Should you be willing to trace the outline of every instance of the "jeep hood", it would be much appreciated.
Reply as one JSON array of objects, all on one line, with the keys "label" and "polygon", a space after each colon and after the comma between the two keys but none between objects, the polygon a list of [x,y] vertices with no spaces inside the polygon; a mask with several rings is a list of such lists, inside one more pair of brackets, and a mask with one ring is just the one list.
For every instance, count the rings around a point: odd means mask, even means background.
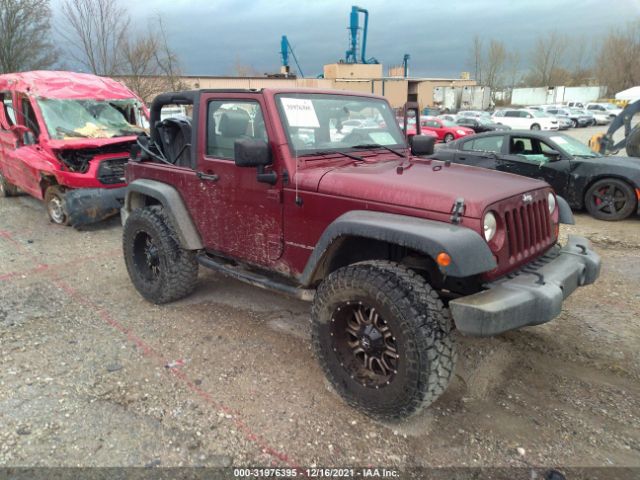
[{"label": "jeep hood", "polygon": [[[383,204],[391,204],[444,213],[450,213],[456,199],[464,198],[466,208],[464,216],[469,217],[480,218],[487,206],[502,200],[519,194],[546,187],[544,182],[516,175],[479,168],[455,164],[446,165],[440,161],[415,160],[411,162],[398,160],[343,166],[330,170],[321,177],[317,189],[319,193],[352,198]],[[399,165],[404,165],[404,169],[399,169]]]}]

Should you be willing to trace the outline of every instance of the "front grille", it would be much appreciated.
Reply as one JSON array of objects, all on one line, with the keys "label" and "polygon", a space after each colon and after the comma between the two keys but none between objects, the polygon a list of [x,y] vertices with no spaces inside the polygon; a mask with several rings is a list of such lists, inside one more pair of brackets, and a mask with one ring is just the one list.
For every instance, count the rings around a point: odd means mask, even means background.
[{"label": "front grille", "polygon": [[551,242],[553,233],[551,224],[551,220],[546,199],[542,199],[505,211],[504,214],[504,221],[506,229],[508,248],[508,252],[510,261],[515,262],[528,258],[548,246]]},{"label": "front grille", "polygon": [[101,183],[109,185],[123,183],[125,182],[125,166],[128,160],[127,158],[118,158],[116,159],[110,159],[102,161],[99,166],[97,175],[98,179]]}]

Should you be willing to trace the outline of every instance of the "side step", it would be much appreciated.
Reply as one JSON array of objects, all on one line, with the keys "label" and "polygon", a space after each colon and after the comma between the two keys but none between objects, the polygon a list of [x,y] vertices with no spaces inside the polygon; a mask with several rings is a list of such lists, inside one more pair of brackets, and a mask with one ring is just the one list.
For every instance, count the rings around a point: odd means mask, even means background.
[{"label": "side step", "polygon": [[265,289],[281,292],[304,301],[312,301],[315,294],[315,290],[301,288],[288,284],[258,273],[250,271],[242,266],[236,266],[226,262],[224,260],[215,258],[205,254],[201,254],[196,257],[199,264],[212,269],[230,277],[255,286]]}]

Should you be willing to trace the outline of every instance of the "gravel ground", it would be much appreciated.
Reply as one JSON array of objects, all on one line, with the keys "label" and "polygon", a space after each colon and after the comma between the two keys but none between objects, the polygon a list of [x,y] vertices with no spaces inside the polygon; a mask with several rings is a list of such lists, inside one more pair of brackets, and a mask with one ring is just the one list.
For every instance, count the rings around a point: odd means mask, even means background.
[{"label": "gravel ground", "polygon": [[345,405],[328,386],[310,350],[308,305],[201,271],[198,289],[190,298],[160,308],[144,301],[131,286],[120,252],[121,230],[117,218],[81,231],[50,225],[39,202],[26,196],[0,201],[0,466],[226,466],[230,465],[327,466],[363,465],[410,466],[640,466],[640,250],[640,218],[605,224],[578,213],[576,226],[563,227],[562,234],[577,233],[590,237],[605,263],[598,284],[580,289],[567,301],[560,317],[548,324],[487,339],[458,338],[459,360],[455,378],[446,393],[429,409],[409,422],[391,424],[376,422]]}]

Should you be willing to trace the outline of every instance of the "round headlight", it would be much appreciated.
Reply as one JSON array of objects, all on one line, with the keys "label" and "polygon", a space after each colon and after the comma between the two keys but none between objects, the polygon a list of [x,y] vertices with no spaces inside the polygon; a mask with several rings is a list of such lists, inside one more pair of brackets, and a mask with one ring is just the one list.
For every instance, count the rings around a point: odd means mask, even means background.
[{"label": "round headlight", "polygon": [[548,204],[549,212],[552,213],[555,211],[556,207],[556,199],[553,193],[550,192],[548,195]]},{"label": "round headlight", "polygon": [[466,131],[462,130],[456,130],[456,134],[457,133],[460,135],[465,135],[466,133]]},{"label": "round headlight", "polygon": [[492,240],[496,233],[497,229],[497,223],[495,215],[491,212],[489,212],[484,216],[483,225],[483,231],[485,239],[488,242]]}]

